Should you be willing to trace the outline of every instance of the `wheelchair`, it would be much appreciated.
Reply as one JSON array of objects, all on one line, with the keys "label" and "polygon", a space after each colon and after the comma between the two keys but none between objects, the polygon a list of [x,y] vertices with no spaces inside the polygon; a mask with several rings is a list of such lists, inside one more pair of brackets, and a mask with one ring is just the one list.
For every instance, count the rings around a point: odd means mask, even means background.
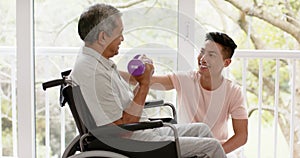
[{"label": "wheelchair", "polygon": [[[74,119],[79,134],[68,144],[61,158],[71,158],[94,157],[119,158],[155,158],[153,157],[162,158],[180,158],[180,151],[177,131],[173,124],[176,123],[176,112],[174,106],[169,103],[165,103],[161,100],[149,102],[146,101],[145,108],[149,108],[163,106],[167,106],[172,108],[173,118],[157,118],[147,122],[140,122],[128,124],[117,125],[113,126],[111,125],[97,126],[88,108],[80,90],[80,86],[68,78],[71,70],[69,70],[61,73],[62,78],[46,82],[42,84],[44,90],[51,87],[60,86],[60,104],[63,108],[67,103]],[[174,141],[154,141],[150,142],[140,141],[124,138],[122,136],[134,131],[157,128],[168,127],[174,131]]]}]

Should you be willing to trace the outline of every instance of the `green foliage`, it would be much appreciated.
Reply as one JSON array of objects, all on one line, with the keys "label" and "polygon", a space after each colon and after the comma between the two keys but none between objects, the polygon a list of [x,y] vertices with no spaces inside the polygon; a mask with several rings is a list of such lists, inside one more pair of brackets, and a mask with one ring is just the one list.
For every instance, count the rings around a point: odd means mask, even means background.
[{"label": "green foliage", "polygon": [[7,130],[3,130],[2,133],[3,133],[2,135],[4,139],[2,142],[3,147],[2,151],[4,156],[12,156],[13,150],[13,146],[12,142],[13,142],[12,138],[13,138],[11,131]]},{"label": "green foliage", "polygon": [[289,0],[291,6],[294,12],[297,13],[300,11],[300,1],[298,0]]}]

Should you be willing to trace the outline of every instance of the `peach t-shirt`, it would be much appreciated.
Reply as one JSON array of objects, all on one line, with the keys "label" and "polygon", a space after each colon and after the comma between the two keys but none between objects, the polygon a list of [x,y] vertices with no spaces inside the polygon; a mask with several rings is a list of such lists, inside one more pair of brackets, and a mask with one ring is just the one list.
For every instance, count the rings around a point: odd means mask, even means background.
[{"label": "peach t-shirt", "polygon": [[174,73],[169,75],[177,92],[178,122],[181,123],[202,122],[207,124],[210,128],[215,138],[219,140],[224,141],[228,139],[228,121],[229,117],[236,119],[247,119],[247,113],[246,108],[244,102],[244,98],[241,92],[240,87],[234,84],[228,79],[224,79],[224,80],[220,87],[215,90],[210,91],[203,89],[199,83],[200,78],[200,74],[194,70],[190,72],[186,72]]}]

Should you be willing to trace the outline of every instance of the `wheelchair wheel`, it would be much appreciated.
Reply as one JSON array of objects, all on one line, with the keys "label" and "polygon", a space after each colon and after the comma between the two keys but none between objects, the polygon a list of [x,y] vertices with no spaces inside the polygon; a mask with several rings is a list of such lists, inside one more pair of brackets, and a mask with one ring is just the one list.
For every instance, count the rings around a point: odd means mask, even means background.
[{"label": "wheelchair wheel", "polygon": [[108,151],[96,150],[94,151],[89,151],[83,152],[73,155],[67,158],[127,158],[129,157],[120,154]]}]

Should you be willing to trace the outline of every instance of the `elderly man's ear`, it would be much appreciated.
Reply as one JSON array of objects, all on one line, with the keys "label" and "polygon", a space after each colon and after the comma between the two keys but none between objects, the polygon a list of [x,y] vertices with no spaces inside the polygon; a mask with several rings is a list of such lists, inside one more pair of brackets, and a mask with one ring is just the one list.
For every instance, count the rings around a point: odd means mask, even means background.
[{"label": "elderly man's ear", "polygon": [[98,35],[98,40],[97,40],[100,45],[105,45],[107,41],[105,40],[106,38],[106,33],[103,31],[101,31]]}]

